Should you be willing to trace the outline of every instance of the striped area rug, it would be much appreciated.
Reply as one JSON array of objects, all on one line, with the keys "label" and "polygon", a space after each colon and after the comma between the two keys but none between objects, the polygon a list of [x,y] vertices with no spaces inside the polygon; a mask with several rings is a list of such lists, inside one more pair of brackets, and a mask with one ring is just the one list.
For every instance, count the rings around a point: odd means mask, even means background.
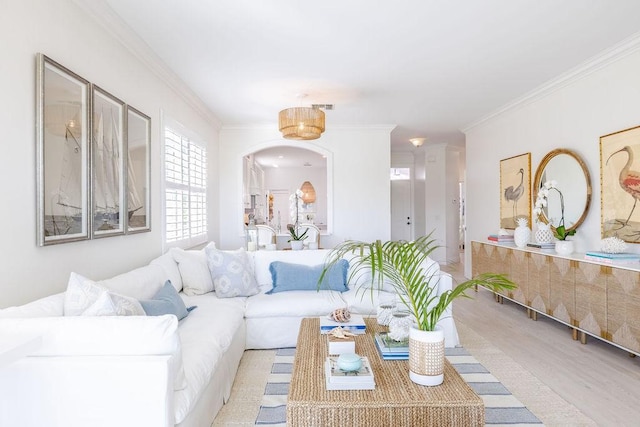
[{"label": "striped area rug", "polygon": [[[446,357],[472,389],[483,399],[485,406],[485,424],[493,427],[504,426],[538,426],[542,424],[537,417],[533,414],[517,399],[481,364],[462,347],[446,348]],[[255,425],[285,426],[286,418],[286,405],[289,385],[291,378],[295,348],[286,348],[277,350],[256,421]]]}]

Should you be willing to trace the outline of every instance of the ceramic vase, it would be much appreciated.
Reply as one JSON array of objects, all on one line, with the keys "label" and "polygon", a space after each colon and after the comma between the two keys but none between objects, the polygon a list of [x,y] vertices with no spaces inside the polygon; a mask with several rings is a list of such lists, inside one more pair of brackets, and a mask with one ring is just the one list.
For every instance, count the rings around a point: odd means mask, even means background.
[{"label": "ceramic vase", "polygon": [[530,240],[531,236],[531,231],[528,226],[528,222],[527,218],[518,218],[517,221],[518,226],[516,228],[514,232],[514,242],[516,246],[520,248],[524,248]]},{"label": "ceramic vase", "polygon": [[302,250],[303,248],[303,241],[293,240],[289,243],[291,244],[291,249],[294,250]]},{"label": "ceramic vase", "polygon": [[574,250],[574,246],[573,241],[567,240],[558,240],[555,244],[555,251],[560,255],[570,255]]},{"label": "ceramic vase", "polygon": [[435,331],[423,331],[413,327],[410,329],[409,344],[409,359],[410,379],[416,384],[428,386],[436,386],[442,384],[444,377],[444,361],[445,357],[444,334],[443,329],[437,326]]},{"label": "ceramic vase", "polygon": [[547,243],[552,242],[554,237],[549,224],[543,222],[539,222],[538,227],[535,233],[535,238],[537,243]]}]

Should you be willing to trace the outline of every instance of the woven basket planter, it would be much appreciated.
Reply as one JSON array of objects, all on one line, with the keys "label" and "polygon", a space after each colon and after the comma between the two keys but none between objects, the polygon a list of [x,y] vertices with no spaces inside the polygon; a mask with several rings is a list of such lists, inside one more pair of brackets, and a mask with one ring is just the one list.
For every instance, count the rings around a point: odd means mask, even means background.
[{"label": "woven basket planter", "polygon": [[444,377],[444,360],[445,356],[444,333],[442,329],[436,327],[436,331],[423,331],[411,327],[409,341],[409,359],[410,379],[417,384],[428,386],[436,386],[442,384]]}]

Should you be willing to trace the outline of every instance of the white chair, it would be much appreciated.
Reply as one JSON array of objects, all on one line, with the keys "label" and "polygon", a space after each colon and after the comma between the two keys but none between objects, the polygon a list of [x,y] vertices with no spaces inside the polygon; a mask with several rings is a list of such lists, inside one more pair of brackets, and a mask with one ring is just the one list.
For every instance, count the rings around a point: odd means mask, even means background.
[{"label": "white chair", "polygon": [[320,242],[320,232],[319,228],[315,225],[310,223],[304,223],[299,225],[299,235],[307,231],[306,237],[303,242],[304,246],[308,247],[310,243],[316,243],[319,248]]},{"label": "white chair", "polygon": [[258,236],[258,246],[263,249],[266,245],[271,243],[274,244],[276,243],[276,231],[271,227],[267,225],[260,224],[256,225]]}]

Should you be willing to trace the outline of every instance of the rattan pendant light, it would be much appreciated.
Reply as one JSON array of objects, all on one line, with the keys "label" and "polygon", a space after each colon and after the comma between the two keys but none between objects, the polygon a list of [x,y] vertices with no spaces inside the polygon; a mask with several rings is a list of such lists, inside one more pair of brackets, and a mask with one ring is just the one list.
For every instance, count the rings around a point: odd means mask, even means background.
[{"label": "rattan pendant light", "polygon": [[302,198],[303,202],[306,204],[314,203],[316,200],[316,194],[315,190],[313,186],[309,181],[305,181],[302,185],[300,189],[303,193]]},{"label": "rattan pendant light", "polygon": [[282,110],[279,114],[279,129],[285,139],[302,140],[311,140],[319,138],[325,129],[325,112],[319,109],[308,107],[294,107]]}]

